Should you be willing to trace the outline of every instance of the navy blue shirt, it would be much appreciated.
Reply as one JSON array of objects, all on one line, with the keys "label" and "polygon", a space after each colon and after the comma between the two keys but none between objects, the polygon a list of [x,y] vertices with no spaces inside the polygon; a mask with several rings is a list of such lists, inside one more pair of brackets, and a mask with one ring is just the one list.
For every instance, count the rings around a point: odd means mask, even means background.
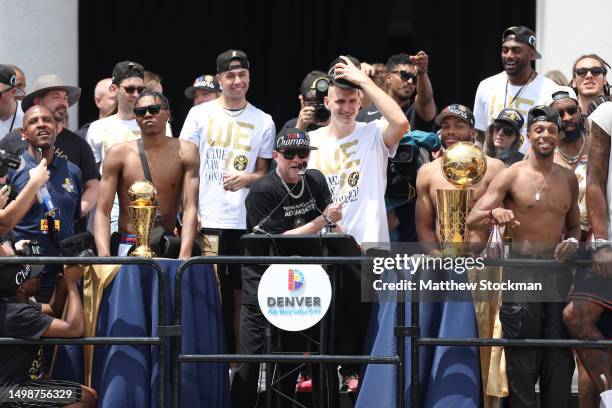
[{"label": "navy blue shirt", "polygon": [[[82,177],[80,169],[74,164],[58,156],[54,156],[52,163],[46,166],[51,175],[47,183],[47,188],[54,206],[60,210],[55,213],[55,222],[58,240],[75,235],[74,221],[81,216]],[[43,251],[42,255],[49,256],[58,255],[59,251],[56,244],[52,241],[48,231],[45,211],[36,199],[33,205],[25,216],[12,231],[13,237],[15,241],[24,239],[37,240]],[[15,185],[19,192],[25,187],[29,180],[29,170],[37,166],[36,160],[27,151],[21,156],[25,163],[23,169],[16,171],[10,171],[8,175],[8,183]]]}]

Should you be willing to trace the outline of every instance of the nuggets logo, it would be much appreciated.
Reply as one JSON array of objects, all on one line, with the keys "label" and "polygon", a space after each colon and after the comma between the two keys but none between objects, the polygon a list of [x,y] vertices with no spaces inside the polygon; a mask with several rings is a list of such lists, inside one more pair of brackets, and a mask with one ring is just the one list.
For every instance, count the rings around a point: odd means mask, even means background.
[{"label": "nuggets logo", "polygon": [[511,120],[518,122],[520,121],[520,119],[516,112],[512,111],[507,111],[506,114]]},{"label": "nuggets logo", "polygon": [[212,83],[214,79],[213,76],[209,75],[205,75],[207,76],[204,76],[204,81],[211,83]]},{"label": "nuggets logo", "polygon": [[238,155],[234,160],[233,164],[235,169],[241,171],[246,169],[248,162],[248,158],[244,155]]},{"label": "nuggets logo", "polygon": [[354,171],[356,172],[353,172],[349,175],[347,180],[348,184],[352,187],[355,187],[357,184],[359,180],[360,175],[358,171]]},{"label": "nuggets logo", "polygon": [[65,178],[64,184],[62,184],[62,186],[65,190],[65,191],[69,192],[69,193],[74,191],[74,187],[69,179],[70,178]]},{"label": "nuggets logo", "polygon": [[299,270],[295,269],[289,269],[288,272],[288,290],[290,291],[294,291],[298,290],[303,287],[304,283],[305,283],[304,279],[304,275]]}]

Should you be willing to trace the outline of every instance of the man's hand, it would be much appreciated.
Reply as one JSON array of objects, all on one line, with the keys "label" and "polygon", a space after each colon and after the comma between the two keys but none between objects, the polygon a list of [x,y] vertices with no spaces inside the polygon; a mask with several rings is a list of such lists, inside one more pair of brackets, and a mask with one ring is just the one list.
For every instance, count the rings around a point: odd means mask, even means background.
[{"label": "man's hand", "polygon": [[346,63],[337,63],[334,67],[334,79],[344,79],[356,85],[361,85],[370,79],[366,74],[365,74],[358,68],[345,56],[339,56]]},{"label": "man's hand", "polygon": [[22,256],[25,254],[25,251],[30,242],[30,240],[20,240],[15,243],[15,251],[17,255]]},{"label": "man's hand", "polygon": [[85,268],[79,265],[66,265],[63,274],[67,284],[77,283],[76,282],[83,277],[84,269]]},{"label": "man's hand", "polygon": [[554,253],[554,259],[561,263],[563,263],[570,259],[574,254],[578,248],[578,243],[576,242],[566,240],[557,244]]},{"label": "man's hand", "polygon": [[309,126],[315,122],[314,115],[315,110],[313,106],[305,106],[300,110],[296,126],[299,129],[306,130]]},{"label": "man's hand", "polygon": [[494,222],[498,224],[509,224],[513,228],[520,225],[520,222],[516,219],[512,210],[508,210],[503,208],[494,208],[490,213],[492,217]]},{"label": "man's hand", "polygon": [[419,51],[415,56],[411,56],[409,57],[411,62],[415,65],[417,69],[417,73],[427,73],[428,67],[428,55],[423,51]]},{"label": "man's hand", "polygon": [[369,77],[373,77],[374,76],[376,72],[375,68],[371,65],[365,62],[361,62],[360,64],[360,68],[363,73]]},{"label": "man's hand", "polygon": [[0,190],[0,209],[3,209],[6,205],[8,201],[10,193],[9,187],[5,184]]},{"label": "man's hand", "polygon": [[596,250],[593,259],[593,271],[603,277],[608,279],[612,279],[612,248],[608,247]]},{"label": "man's hand", "polygon": [[232,173],[224,177],[223,188],[227,191],[237,191],[246,186],[248,182],[248,174],[243,172],[239,173]]},{"label": "man's hand", "polygon": [[34,168],[29,170],[29,175],[30,179],[38,185],[41,186],[49,180],[49,174],[47,170],[47,161],[43,158],[39,164]]},{"label": "man's hand", "polygon": [[333,221],[334,223],[340,221],[342,218],[342,204],[343,203],[339,202],[337,203],[333,203],[328,205],[323,212],[323,214]]}]

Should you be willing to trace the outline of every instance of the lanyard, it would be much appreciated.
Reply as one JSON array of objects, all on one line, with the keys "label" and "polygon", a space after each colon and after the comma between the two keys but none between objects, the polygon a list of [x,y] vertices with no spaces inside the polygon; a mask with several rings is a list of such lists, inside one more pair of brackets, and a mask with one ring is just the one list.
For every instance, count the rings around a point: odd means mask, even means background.
[{"label": "lanyard", "polygon": [[16,107],[15,112],[13,116],[9,131],[10,133],[12,130],[15,122],[17,111],[17,110],[19,107],[16,103]]},{"label": "lanyard", "polygon": [[[533,71],[532,74],[526,84],[524,84],[514,96],[510,102],[509,105],[511,107],[515,100],[516,100],[523,90],[525,88],[535,79],[536,73],[537,72]],[[505,88],[504,101],[504,110],[507,106],[507,102],[508,86],[509,82],[507,77],[507,79]]]}]

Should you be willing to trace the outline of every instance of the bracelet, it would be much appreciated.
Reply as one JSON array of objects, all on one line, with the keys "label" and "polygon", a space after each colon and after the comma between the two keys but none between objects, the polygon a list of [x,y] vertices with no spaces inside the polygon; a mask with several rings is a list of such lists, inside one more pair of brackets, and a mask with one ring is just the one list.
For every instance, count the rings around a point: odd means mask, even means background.
[{"label": "bracelet", "polygon": [[421,75],[429,73],[428,72],[428,67],[422,68],[418,68],[417,66],[416,72],[417,70],[416,74],[418,75],[422,74]]},{"label": "bracelet", "polygon": [[576,238],[572,237],[566,239],[562,242],[570,242],[576,245],[577,246],[579,246],[579,242]]}]

